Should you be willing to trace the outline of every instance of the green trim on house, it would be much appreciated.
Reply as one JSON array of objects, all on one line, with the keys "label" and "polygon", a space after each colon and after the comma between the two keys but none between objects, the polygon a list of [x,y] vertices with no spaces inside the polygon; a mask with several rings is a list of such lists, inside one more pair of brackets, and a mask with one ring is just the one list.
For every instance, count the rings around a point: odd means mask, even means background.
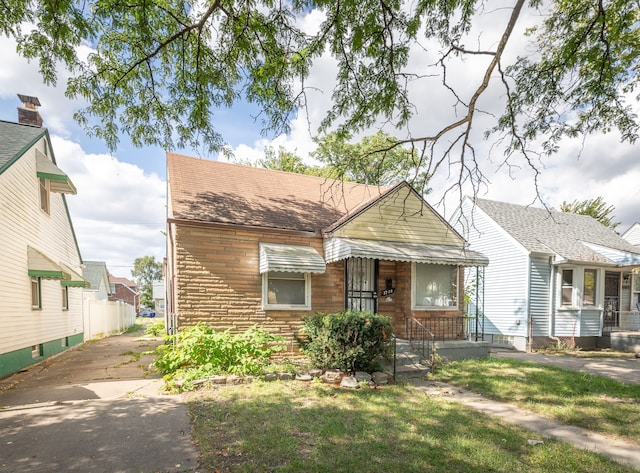
[{"label": "green trim on house", "polygon": [[63,279],[65,276],[63,272],[61,271],[46,270],[42,270],[30,269],[27,274],[32,277],[38,277],[48,279]]},{"label": "green trim on house", "polygon": [[90,283],[86,281],[82,280],[63,280],[60,282],[62,286],[77,287],[90,287]]},{"label": "green trim on house", "polygon": [[[58,339],[42,343],[40,350],[41,356],[33,357],[31,346],[26,347],[21,349],[6,353],[0,354],[0,378],[3,378],[44,360],[50,356],[55,355],[83,342],[84,336],[82,332]],[[65,339],[67,343],[66,346],[62,346]]]}]

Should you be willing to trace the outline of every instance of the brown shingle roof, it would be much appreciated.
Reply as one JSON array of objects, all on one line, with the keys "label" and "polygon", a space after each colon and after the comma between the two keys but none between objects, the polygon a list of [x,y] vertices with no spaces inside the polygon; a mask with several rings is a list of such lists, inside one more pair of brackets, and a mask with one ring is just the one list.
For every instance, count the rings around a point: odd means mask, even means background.
[{"label": "brown shingle roof", "polygon": [[189,157],[173,153],[167,153],[170,212],[169,218],[233,224],[258,227],[307,231],[317,231],[325,228],[347,214],[377,198],[385,192],[384,188],[279,171],[270,170]]},{"label": "brown shingle roof", "polygon": [[109,273],[108,275],[109,279],[109,282],[113,284],[121,284],[131,288],[137,288],[137,287],[136,283],[126,278],[122,277],[116,277]]}]

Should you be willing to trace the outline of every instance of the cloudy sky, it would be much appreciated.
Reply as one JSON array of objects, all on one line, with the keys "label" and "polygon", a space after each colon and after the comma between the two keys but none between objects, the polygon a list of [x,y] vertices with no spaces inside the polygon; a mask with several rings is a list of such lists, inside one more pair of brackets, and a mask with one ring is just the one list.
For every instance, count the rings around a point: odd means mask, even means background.
[{"label": "cloudy sky", "polygon": [[[111,273],[117,276],[130,277],[134,258],[149,255],[161,260],[165,255],[166,179],[165,151],[159,148],[133,148],[125,135],[118,150],[111,155],[99,140],[87,137],[73,120],[73,114],[83,103],[69,101],[64,95],[65,76],[61,76],[58,87],[47,87],[41,81],[35,64],[30,64],[15,53],[15,42],[2,36],[0,45],[0,120],[17,121],[18,93],[37,96],[42,104],[40,112],[52,138],[55,156],[59,165],[71,178],[79,192],[67,199],[83,259],[106,261]],[[563,143],[559,153],[538,163],[543,171],[538,179],[538,189],[546,205],[558,208],[563,201],[584,200],[602,196],[607,204],[615,206],[615,219],[621,223],[617,231],[624,231],[640,218],[640,168],[637,151],[629,144],[620,144],[618,134],[612,133]],[[257,111],[245,104],[215,113],[216,121],[237,158],[253,160],[261,156],[266,145],[288,148],[304,158],[314,149],[310,134],[323,116],[335,72],[335,62],[328,57],[317,62],[306,85],[311,87],[308,110],[292,121],[290,134],[264,137],[252,117]],[[505,167],[501,151],[492,143],[479,140],[476,151],[489,184],[479,190],[479,197],[530,205],[537,197],[531,170],[521,161]],[[410,92],[419,112],[409,125],[414,135],[429,135],[457,112],[443,93],[432,93],[440,80],[431,83],[422,82]],[[460,194],[471,192],[468,188],[442,198],[453,178],[445,167],[430,183],[433,191],[426,199],[447,217],[454,211]],[[455,86],[464,94],[477,87],[480,76],[477,72],[482,65],[474,59],[450,66],[449,77],[460,77]],[[483,46],[490,47],[496,38],[487,33],[493,26],[505,24],[505,12],[489,11],[481,22]],[[416,54],[411,65],[416,72],[431,73],[433,59]],[[490,111],[492,101],[500,101],[500,88],[493,88],[485,97],[483,107]],[[313,12],[301,21],[306,28],[314,28],[322,18]],[[517,35],[508,53],[514,55],[524,46]],[[492,116],[486,114],[478,126],[478,135],[491,123]],[[195,150],[172,150],[214,160],[217,156],[201,156]],[[525,16],[520,26],[524,28],[528,22]]]}]

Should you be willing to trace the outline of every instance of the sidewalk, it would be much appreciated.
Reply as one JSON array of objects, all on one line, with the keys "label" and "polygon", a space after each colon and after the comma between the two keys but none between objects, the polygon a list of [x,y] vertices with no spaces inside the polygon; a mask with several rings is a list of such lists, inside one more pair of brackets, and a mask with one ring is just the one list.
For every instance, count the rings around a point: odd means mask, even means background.
[{"label": "sidewalk", "polygon": [[640,359],[635,357],[633,353],[629,353],[629,358],[601,358],[597,357],[589,358],[561,355],[555,355],[540,353],[529,353],[506,349],[491,349],[491,356],[499,358],[507,358],[539,364],[556,366],[560,368],[577,371],[610,378],[626,384],[640,384]]},{"label": "sidewalk", "polygon": [[0,381],[0,430],[2,434],[0,445],[0,472],[167,472],[195,472],[198,464],[198,454],[191,440],[190,421],[187,409],[179,396],[162,395],[159,391],[163,381],[157,376],[149,376],[145,369],[154,357],[140,354],[153,348],[161,341],[142,337],[138,333],[114,336],[73,348],[34,367]]},{"label": "sidewalk", "polygon": [[[446,401],[458,402],[491,416],[496,417],[531,431],[534,441],[536,436],[567,442],[579,448],[604,455],[620,463],[640,470],[640,445],[606,437],[588,430],[563,424],[557,421],[540,416],[512,405],[491,400],[454,386],[439,382],[413,378],[409,383],[425,395],[442,397]],[[502,358],[511,358],[534,363],[550,365],[591,374],[609,377],[628,384],[640,384],[640,360],[633,358],[609,358],[580,358],[519,352],[511,350],[498,350],[490,355]]]}]

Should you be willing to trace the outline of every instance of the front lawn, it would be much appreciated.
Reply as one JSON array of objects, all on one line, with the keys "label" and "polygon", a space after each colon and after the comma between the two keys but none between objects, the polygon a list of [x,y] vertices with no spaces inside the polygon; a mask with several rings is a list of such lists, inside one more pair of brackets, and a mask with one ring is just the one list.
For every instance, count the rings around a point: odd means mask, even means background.
[{"label": "front lawn", "polygon": [[556,419],[564,423],[615,436],[640,444],[640,386],[628,385],[606,378],[573,371],[568,371],[555,367],[505,359],[490,358],[483,360],[470,360],[445,364],[431,378],[459,386],[495,400],[516,405],[545,416]]},{"label": "front lawn", "polygon": [[192,392],[185,395],[190,409],[195,440],[200,450],[203,466],[207,472],[435,472],[531,472],[542,473],[591,472],[629,472],[634,471],[593,453],[582,451],[562,443],[546,440],[542,444],[530,446],[528,439],[539,439],[538,435],[492,418],[459,404],[428,397],[408,386],[388,386],[376,389],[345,390],[315,382],[307,383],[290,381],[244,385]]}]

